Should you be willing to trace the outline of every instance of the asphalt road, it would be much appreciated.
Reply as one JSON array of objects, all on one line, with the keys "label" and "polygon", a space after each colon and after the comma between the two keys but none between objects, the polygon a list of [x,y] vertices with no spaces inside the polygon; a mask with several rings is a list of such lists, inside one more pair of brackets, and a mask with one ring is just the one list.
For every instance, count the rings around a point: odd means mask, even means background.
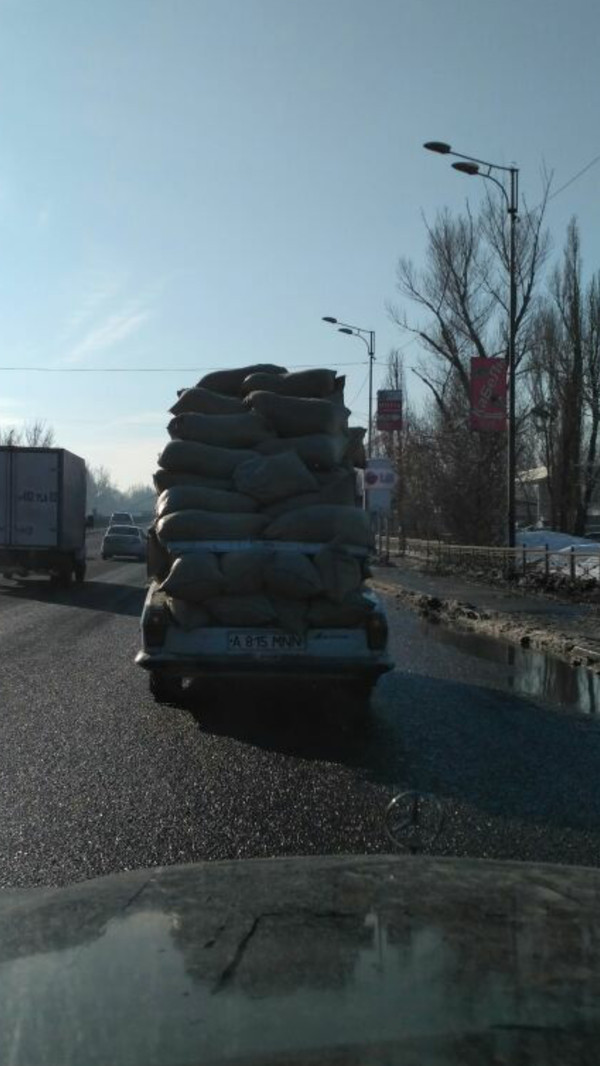
[{"label": "asphalt road", "polygon": [[0,750],[0,887],[64,883],[128,869],[201,860],[296,854],[393,851],[384,828],[384,809],[393,795],[409,788],[438,797],[446,819],[433,851],[438,854],[600,864],[600,727],[594,717],[569,713],[515,694],[510,668],[438,639],[406,611],[390,606],[391,643],[398,669],[379,683],[369,723],[351,726],[340,707],[325,714],[284,689],[260,696],[247,691],[223,694],[220,705],[198,685],[188,708],[158,707],[149,695],[146,675],[134,665],[145,578],[143,565],[92,559],[85,585],[57,591],[43,578],[14,583],[0,580],[0,679],[2,731]]}]

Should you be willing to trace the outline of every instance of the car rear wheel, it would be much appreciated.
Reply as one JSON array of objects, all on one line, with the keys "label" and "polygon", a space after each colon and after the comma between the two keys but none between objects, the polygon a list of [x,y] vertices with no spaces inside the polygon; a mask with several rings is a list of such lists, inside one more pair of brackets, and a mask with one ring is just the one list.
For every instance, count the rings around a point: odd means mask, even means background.
[{"label": "car rear wheel", "polygon": [[369,717],[371,710],[371,698],[374,685],[373,681],[357,681],[341,688],[340,692],[339,705],[340,714],[349,720],[358,722],[364,721]]},{"label": "car rear wheel", "polygon": [[181,700],[183,692],[183,680],[182,678],[169,675],[161,671],[151,671],[149,681],[150,691],[157,703],[176,703]]}]

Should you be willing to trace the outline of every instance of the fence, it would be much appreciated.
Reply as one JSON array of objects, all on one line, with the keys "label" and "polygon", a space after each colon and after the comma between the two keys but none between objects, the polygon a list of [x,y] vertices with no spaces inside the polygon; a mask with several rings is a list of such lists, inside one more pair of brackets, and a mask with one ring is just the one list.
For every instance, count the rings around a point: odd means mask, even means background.
[{"label": "fence", "polygon": [[503,547],[459,545],[439,541],[408,539],[402,542],[397,538],[392,538],[392,548],[403,554],[423,559],[432,566],[450,565],[460,569],[482,572],[496,571],[517,573],[521,575],[536,574],[541,576],[560,575],[570,580],[600,580],[600,549],[595,546],[580,545],[560,550],[554,549],[549,545],[519,546],[512,549]]}]

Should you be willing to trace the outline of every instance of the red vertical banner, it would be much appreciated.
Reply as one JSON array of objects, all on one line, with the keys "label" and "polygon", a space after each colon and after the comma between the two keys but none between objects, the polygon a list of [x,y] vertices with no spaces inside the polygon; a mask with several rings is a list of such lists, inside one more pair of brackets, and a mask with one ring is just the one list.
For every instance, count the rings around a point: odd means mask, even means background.
[{"label": "red vertical banner", "polygon": [[470,425],[471,430],[491,432],[506,432],[507,426],[506,404],[507,396],[507,378],[506,361],[501,358],[482,358],[476,357],[471,359],[470,398],[471,402]]},{"label": "red vertical banner", "polygon": [[403,397],[402,390],[398,389],[392,390],[378,390],[377,395],[377,419],[376,423],[378,431],[396,432],[400,432],[402,428]]}]

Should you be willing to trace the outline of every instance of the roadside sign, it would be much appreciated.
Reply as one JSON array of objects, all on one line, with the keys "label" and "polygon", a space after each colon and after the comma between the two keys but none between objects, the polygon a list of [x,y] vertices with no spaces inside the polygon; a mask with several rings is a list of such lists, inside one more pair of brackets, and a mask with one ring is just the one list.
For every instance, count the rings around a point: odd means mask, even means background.
[{"label": "roadside sign", "polygon": [[376,426],[379,431],[388,432],[401,431],[402,427],[402,413],[403,401],[402,390],[397,389],[393,390],[379,390],[377,394],[377,417]]},{"label": "roadside sign", "polygon": [[391,514],[392,508],[392,495],[391,490],[381,489],[372,490],[367,492],[367,511],[374,512],[387,515]]},{"label": "roadside sign", "polygon": [[397,480],[396,472],[390,459],[385,458],[369,459],[364,474],[364,484],[366,491],[367,510],[387,514],[391,513],[392,499],[392,492]]},{"label": "roadside sign", "polygon": [[365,486],[369,490],[390,490],[394,488],[397,479],[397,475],[391,460],[386,458],[369,459],[364,475]]},{"label": "roadside sign", "polygon": [[507,427],[506,408],[507,385],[506,362],[501,358],[484,358],[476,357],[471,359],[470,395],[471,400],[470,429],[488,432],[505,432]]}]

